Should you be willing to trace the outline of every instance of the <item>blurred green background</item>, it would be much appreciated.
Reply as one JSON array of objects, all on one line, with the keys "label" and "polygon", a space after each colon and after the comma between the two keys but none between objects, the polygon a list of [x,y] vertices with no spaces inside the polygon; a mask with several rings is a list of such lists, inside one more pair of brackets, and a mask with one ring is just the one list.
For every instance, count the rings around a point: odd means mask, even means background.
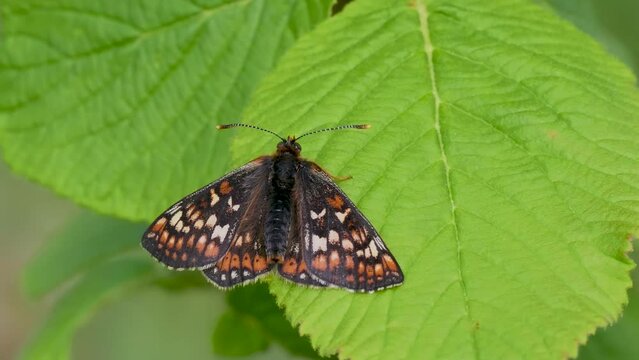
[{"label": "blurred green background", "polygon": [[[123,299],[108,303],[86,322],[75,337],[73,349],[73,359],[123,359],[150,358],[159,359],[194,358],[198,359],[217,358],[211,351],[212,334],[218,320],[227,309],[224,294],[211,287],[194,287],[172,292],[145,285]],[[0,164],[0,266],[0,359],[15,358],[22,346],[44,320],[56,297],[55,293],[41,301],[29,300],[21,288],[22,269],[27,262],[49,238],[61,232],[67,223],[82,212],[77,206],[38,186],[13,175],[4,163]],[[541,4],[553,7],[560,15],[594,37],[609,51],[639,74],[639,23],[636,18],[639,13],[639,0],[538,0]],[[580,359],[638,359],[639,354],[639,292],[636,288],[630,290],[632,300],[620,322],[607,329],[600,330],[580,352]],[[269,359],[296,358],[278,345],[272,344],[266,350],[250,357],[257,359]],[[174,316],[176,304],[180,304],[180,316]],[[639,278],[635,269],[634,274],[635,282]],[[154,321],[148,321],[150,313]]]}]

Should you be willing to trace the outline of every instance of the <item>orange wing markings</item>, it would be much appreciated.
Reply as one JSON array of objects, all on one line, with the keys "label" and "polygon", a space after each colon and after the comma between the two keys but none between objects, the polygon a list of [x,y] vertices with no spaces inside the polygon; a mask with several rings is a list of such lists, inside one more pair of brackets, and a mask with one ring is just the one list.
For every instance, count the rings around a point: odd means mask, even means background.
[{"label": "orange wing markings", "polygon": [[253,262],[253,266],[254,272],[261,272],[265,270],[268,266],[267,262],[265,257],[260,255],[256,255],[254,258]]},{"label": "orange wing markings", "polygon": [[333,209],[340,210],[344,204],[344,202],[343,198],[339,195],[336,194],[332,197],[327,197],[326,200],[327,202]]},{"label": "orange wing markings", "polygon": [[224,180],[220,185],[220,192],[222,195],[226,195],[230,193],[233,189],[233,188],[228,181]]},{"label": "orange wing markings", "polygon": [[161,218],[157,220],[155,224],[152,226],[151,231],[154,233],[158,234],[162,231],[163,231],[166,225],[167,221],[168,220],[164,217],[161,217]]}]

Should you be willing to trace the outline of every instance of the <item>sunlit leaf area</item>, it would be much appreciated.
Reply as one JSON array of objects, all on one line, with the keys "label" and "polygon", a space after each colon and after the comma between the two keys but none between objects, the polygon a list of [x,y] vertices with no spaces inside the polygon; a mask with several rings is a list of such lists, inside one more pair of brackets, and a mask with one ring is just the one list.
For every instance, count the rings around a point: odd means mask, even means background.
[{"label": "sunlit leaf area", "polygon": [[[639,235],[639,41],[639,3],[632,0],[338,0],[180,0],[170,1],[8,0],[0,3],[0,286],[0,358],[15,359],[502,359],[638,359],[639,299],[636,246]],[[250,284],[223,291],[197,271],[174,271],[154,259],[139,243],[152,221],[180,199],[255,158],[274,153],[279,140],[267,133],[244,128],[218,131],[216,125],[238,122],[258,126],[285,137],[339,125],[368,124],[367,129],[321,132],[299,140],[303,156],[325,169],[383,239],[384,247],[366,247],[366,258],[389,249],[404,273],[403,284],[374,292],[351,292],[340,286],[308,287],[284,279],[275,271]],[[327,245],[307,234],[310,224],[301,223],[298,251],[322,251]],[[205,224],[170,219],[171,225],[201,229]],[[308,223],[325,216],[311,211]],[[336,242],[348,252],[352,242]],[[344,223],[347,212],[332,215]],[[308,260],[309,272],[320,266]]]}]

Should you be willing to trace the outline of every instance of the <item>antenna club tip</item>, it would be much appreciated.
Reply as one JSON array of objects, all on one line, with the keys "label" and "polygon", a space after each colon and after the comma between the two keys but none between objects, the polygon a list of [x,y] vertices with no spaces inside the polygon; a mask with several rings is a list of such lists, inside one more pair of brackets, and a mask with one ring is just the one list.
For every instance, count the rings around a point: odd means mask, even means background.
[{"label": "antenna club tip", "polygon": [[216,129],[220,130],[227,129],[231,127],[229,124],[222,124],[220,125],[216,125]]},{"label": "antenna club tip", "polygon": [[361,124],[363,125],[359,125],[358,128],[363,129],[367,129],[371,128],[371,125],[369,124]]}]

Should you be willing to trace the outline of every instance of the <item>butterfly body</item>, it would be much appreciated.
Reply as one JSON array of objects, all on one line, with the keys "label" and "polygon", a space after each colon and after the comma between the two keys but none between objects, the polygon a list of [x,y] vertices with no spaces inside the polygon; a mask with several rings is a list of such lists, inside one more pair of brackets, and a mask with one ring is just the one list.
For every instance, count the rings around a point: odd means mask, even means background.
[{"label": "butterfly body", "polygon": [[275,154],[259,157],[181,200],[160,215],[143,235],[142,244],[156,259],[172,268],[201,270],[208,279],[221,288],[228,288],[254,280],[274,270],[286,280],[315,287],[337,287],[349,290],[370,292],[399,285],[404,281],[401,269],[375,229],[321,167],[300,157],[301,147],[293,136],[279,142]]},{"label": "butterfly body", "polygon": [[267,255],[270,262],[280,262],[284,253],[288,236],[291,221],[292,194],[295,183],[295,176],[298,169],[300,160],[299,155],[301,149],[294,139],[290,137],[285,141],[281,142],[278,146],[277,152],[272,159],[272,170],[269,183],[270,188],[269,195],[269,203],[270,207],[265,220],[265,242]]}]

